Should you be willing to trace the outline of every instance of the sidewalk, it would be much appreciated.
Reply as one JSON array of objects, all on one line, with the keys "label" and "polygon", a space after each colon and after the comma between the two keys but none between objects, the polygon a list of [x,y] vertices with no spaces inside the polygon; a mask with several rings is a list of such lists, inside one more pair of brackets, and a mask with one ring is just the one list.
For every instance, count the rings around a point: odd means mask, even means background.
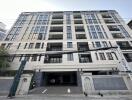
[{"label": "sidewalk", "polygon": [[83,95],[82,94],[78,95],[74,95],[70,94],[71,95],[26,95],[16,96],[15,98],[11,99],[9,99],[5,96],[0,96],[0,100],[132,100],[132,95],[116,95],[112,96],[114,95],[110,96],[106,96],[104,95],[103,97],[96,95],[91,95],[86,97]]}]

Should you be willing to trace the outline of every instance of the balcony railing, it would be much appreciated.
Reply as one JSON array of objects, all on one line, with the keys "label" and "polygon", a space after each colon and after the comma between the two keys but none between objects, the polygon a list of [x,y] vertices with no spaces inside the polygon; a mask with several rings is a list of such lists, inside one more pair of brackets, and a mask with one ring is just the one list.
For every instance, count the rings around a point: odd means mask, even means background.
[{"label": "balcony railing", "polygon": [[132,47],[130,46],[124,47],[126,46],[120,46],[120,49],[124,50],[128,50],[132,49]]},{"label": "balcony railing", "polygon": [[82,54],[84,55],[80,54],[79,57],[79,62],[82,63],[91,63],[92,62],[91,55],[85,54],[86,55]]},{"label": "balcony railing", "polygon": [[54,54],[52,55],[46,55],[45,58],[44,63],[62,63],[62,55],[58,54],[59,55]]}]

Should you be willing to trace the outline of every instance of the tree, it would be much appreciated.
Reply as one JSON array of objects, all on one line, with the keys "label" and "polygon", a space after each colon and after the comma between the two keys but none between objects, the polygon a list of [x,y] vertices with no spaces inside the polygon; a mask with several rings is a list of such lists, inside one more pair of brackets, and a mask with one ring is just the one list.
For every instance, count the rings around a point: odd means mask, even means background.
[{"label": "tree", "polygon": [[9,61],[9,54],[7,50],[5,48],[1,47],[0,48],[0,71],[4,71],[6,68],[10,66]]}]

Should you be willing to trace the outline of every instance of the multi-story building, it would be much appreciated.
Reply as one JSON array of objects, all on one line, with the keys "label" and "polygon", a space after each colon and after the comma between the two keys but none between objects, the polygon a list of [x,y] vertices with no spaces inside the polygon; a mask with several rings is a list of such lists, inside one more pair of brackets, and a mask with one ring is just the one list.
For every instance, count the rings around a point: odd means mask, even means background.
[{"label": "multi-story building", "polygon": [[128,25],[132,30],[132,19],[128,24]]},{"label": "multi-story building", "polygon": [[10,54],[15,55],[11,57],[11,67],[7,70],[18,70],[22,60],[26,60],[26,64],[24,69],[26,74],[23,74],[20,81],[21,85],[18,85],[21,93],[24,88],[28,90],[32,75],[31,72],[35,72],[33,80],[36,82],[35,88],[39,87],[58,86],[74,86],[77,88],[82,88],[82,91],[89,93],[95,93],[101,91],[105,93],[109,93],[113,92],[122,93],[132,90],[132,83],[131,85],[132,77],[131,73],[132,67],[132,31],[128,27],[123,20],[116,11],[112,10],[103,10],[99,11],[73,11],[33,12],[22,12],[8,33],[4,41],[2,41],[0,45],[8,49]]},{"label": "multi-story building", "polygon": [[5,29],[5,23],[4,25],[1,21],[0,24],[0,40],[3,40],[4,39],[6,30]]}]

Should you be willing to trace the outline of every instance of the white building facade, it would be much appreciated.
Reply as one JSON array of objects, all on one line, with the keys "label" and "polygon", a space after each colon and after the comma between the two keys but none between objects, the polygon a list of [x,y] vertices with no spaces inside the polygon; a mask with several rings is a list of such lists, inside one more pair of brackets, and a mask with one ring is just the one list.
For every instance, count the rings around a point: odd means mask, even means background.
[{"label": "white building facade", "polygon": [[5,36],[6,31],[5,27],[6,25],[4,23],[0,22],[0,40],[3,40]]},{"label": "white building facade", "polygon": [[[103,93],[123,92],[130,92],[132,89],[131,79],[132,63],[132,30],[130,30],[123,20],[116,11],[112,10],[103,10],[99,11],[69,11],[47,12],[24,12],[20,14],[20,15],[8,33],[4,41],[2,41],[0,45],[8,49],[10,53],[14,55],[11,59],[11,66],[9,70],[17,70],[20,65],[22,60],[26,60],[26,64],[24,69],[27,73],[31,71],[35,72],[34,76],[34,80],[36,83],[36,87],[47,86],[74,86],[82,88],[82,92],[93,93],[100,91]],[[32,80],[30,78],[29,82]],[[117,47],[119,48],[112,48]]]}]

